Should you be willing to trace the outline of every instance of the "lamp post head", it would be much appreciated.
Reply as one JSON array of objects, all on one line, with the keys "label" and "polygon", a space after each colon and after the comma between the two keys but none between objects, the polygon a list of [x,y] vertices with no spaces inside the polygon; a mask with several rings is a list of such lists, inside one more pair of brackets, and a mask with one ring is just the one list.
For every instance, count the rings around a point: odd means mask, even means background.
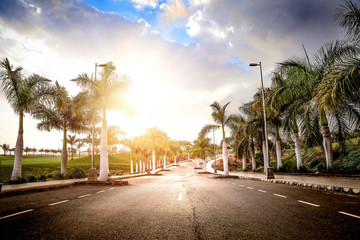
[{"label": "lamp post head", "polygon": [[261,64],[259,63],[250,63],[249,65],[250,67],[259,66]]}]

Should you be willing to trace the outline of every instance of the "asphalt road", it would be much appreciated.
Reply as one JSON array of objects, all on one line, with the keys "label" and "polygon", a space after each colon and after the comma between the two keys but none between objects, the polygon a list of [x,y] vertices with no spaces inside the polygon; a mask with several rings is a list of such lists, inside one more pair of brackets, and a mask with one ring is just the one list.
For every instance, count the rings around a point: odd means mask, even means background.
[{"label": "asphalt road", "polygon": [[129,179],[129,185],[116,187],[100,186],[81,186],[0,198],[0,239],[360,239],[360,198],[357,197],[299,188],[291,186],[228,178],[214,179],[212,175],[196,173],[193,163],[185,163],[178,167],[175,167],[159,176],[152,176]]}]

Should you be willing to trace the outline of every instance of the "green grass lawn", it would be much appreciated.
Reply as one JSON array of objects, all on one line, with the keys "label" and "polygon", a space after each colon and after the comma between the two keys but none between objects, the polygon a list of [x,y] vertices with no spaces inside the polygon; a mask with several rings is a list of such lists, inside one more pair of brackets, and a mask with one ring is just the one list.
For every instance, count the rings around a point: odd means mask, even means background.
[{"label": "green grass lawn", "polygon": [[[59,174],[61,166],[61,157],[23,156],[22,169],[22,174],[24,178],[28,178],[33,175],[38,180],[42,174],[43,175],[42,179],[52,179],[51,175]],[[109,168],[111,174],[120,174],[130,172],[130,156],[128,152],[124,152],[116,155],[109,156]],[[0,156],[1,165],[0,168],[0,182],[5,182],[9,181],[13,167],[14,160],[14,156]],[[87,171],[91,166],[91,156],[79,157],[74,157],[73,161],[69,156],[67,164],[68,171],[75,168],[81,168]],[[96,154],[95,159],[95,166],[99,171],[100,165],[100,156]]]}]

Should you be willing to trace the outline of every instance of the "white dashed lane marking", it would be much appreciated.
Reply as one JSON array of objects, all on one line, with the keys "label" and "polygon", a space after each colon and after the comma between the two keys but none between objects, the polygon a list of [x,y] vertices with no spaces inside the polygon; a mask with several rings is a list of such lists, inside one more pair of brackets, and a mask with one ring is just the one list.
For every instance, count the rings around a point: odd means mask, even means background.
[{"label": "white dashed lane marking", "polygon": [[182,201],[182,193],[180,191],[178,198],[179,201]]},{"label": "white dashed lane marking", "polygon": [[288,198],[286,196],[277,194],[272,194],[275,196],[283,198]]},{"label": "white dashed lane marking", "polygon": [[0,220],[3,219],[11,217],[25,213],[33,211],[35,209],[30,209],[20,212],[12,214],[6,216],[0,217]]},{"label": "white dashed lane marking", "polygon": [[251,187],[246,187],[249,189],[254,189]]},{"label": "white dashed lane marking", "polygon": [[360,216],[356,215],[341,211],[338,211],[338,213],[342,214],[356,218],[360,219]]},{"label": "white dashed lane marking", "polygon": [[49,206],[52,206],[64,203],[68,202],[70,200],[65,200],[61,201],[49,204]]},{"label": "white dashed lane marking", "polygon": [[107,190],[114,190],[116,188],[114,187],[110,188]]},{"label": "white dashed lane marking", "polygon": [[90,196],[92,194],[87,194],[83,195],[78,197],[78,198],[82,198]]},{"label": "white dashed lane marking", "polygon": [[98,191],[97,193],[101,193],[106,191],[104,190],[100,190],[102,191]]},{"label": "white dashed lane marking", "polygon": [[312,203],[300,200],[298,200],[298,202],[312,206],[316,207],[320,207],[321,206],[313,203]]},{"label": "white dashed lane marking", "polygon": [[266,193],[266,191],[258,189],[260,190],[257,191],[264,193]]}]

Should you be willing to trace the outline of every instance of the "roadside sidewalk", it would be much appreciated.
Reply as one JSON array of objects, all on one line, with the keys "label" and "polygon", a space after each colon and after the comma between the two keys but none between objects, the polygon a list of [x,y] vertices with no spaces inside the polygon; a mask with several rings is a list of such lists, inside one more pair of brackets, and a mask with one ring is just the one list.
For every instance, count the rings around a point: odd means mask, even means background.
[{"label": "roadside sidewalk", "polygon": [[[278,174],[274,173],[275,179],[266,179],[264,173],[242,172],[230,172],[231,175],[235,175],[242,179],[254,180],[275,183],[280,184],[284,184],[314,189],[347,193],[348,194],[360,194],[360,180],[355,179],[341,178],[334,177],[328,176],[325,177],[321,176],[298,176],[282,174]],[[214,169],[210,167],[214,160],[207,162],[207,171],[214,173]],[[223,174],[223,171],[217,171],[218,174]]]},{"label": "roadside sidewalk", "polygon": [[[87,178],[82,178],[84,179],[75,179],[59,180],[39,182],[35,182],[19,184],[4,185],[3,184],[0,192],[0,196],[9,193],[15,193],[33,191],[48,189],[58,188],[63,187],[74,185],[76,185],[87,182]],[[130,178],[145,176],[151,176],[154,174],[149,174],[145,173],[132,174],[116,176],[110,176],[109,178],[113,180],[119,180],[123,179]],[[156,174],[164,169],[159,168],[155,170]],[[176,165],[174,164],[168,164],[167,169]]]}]

